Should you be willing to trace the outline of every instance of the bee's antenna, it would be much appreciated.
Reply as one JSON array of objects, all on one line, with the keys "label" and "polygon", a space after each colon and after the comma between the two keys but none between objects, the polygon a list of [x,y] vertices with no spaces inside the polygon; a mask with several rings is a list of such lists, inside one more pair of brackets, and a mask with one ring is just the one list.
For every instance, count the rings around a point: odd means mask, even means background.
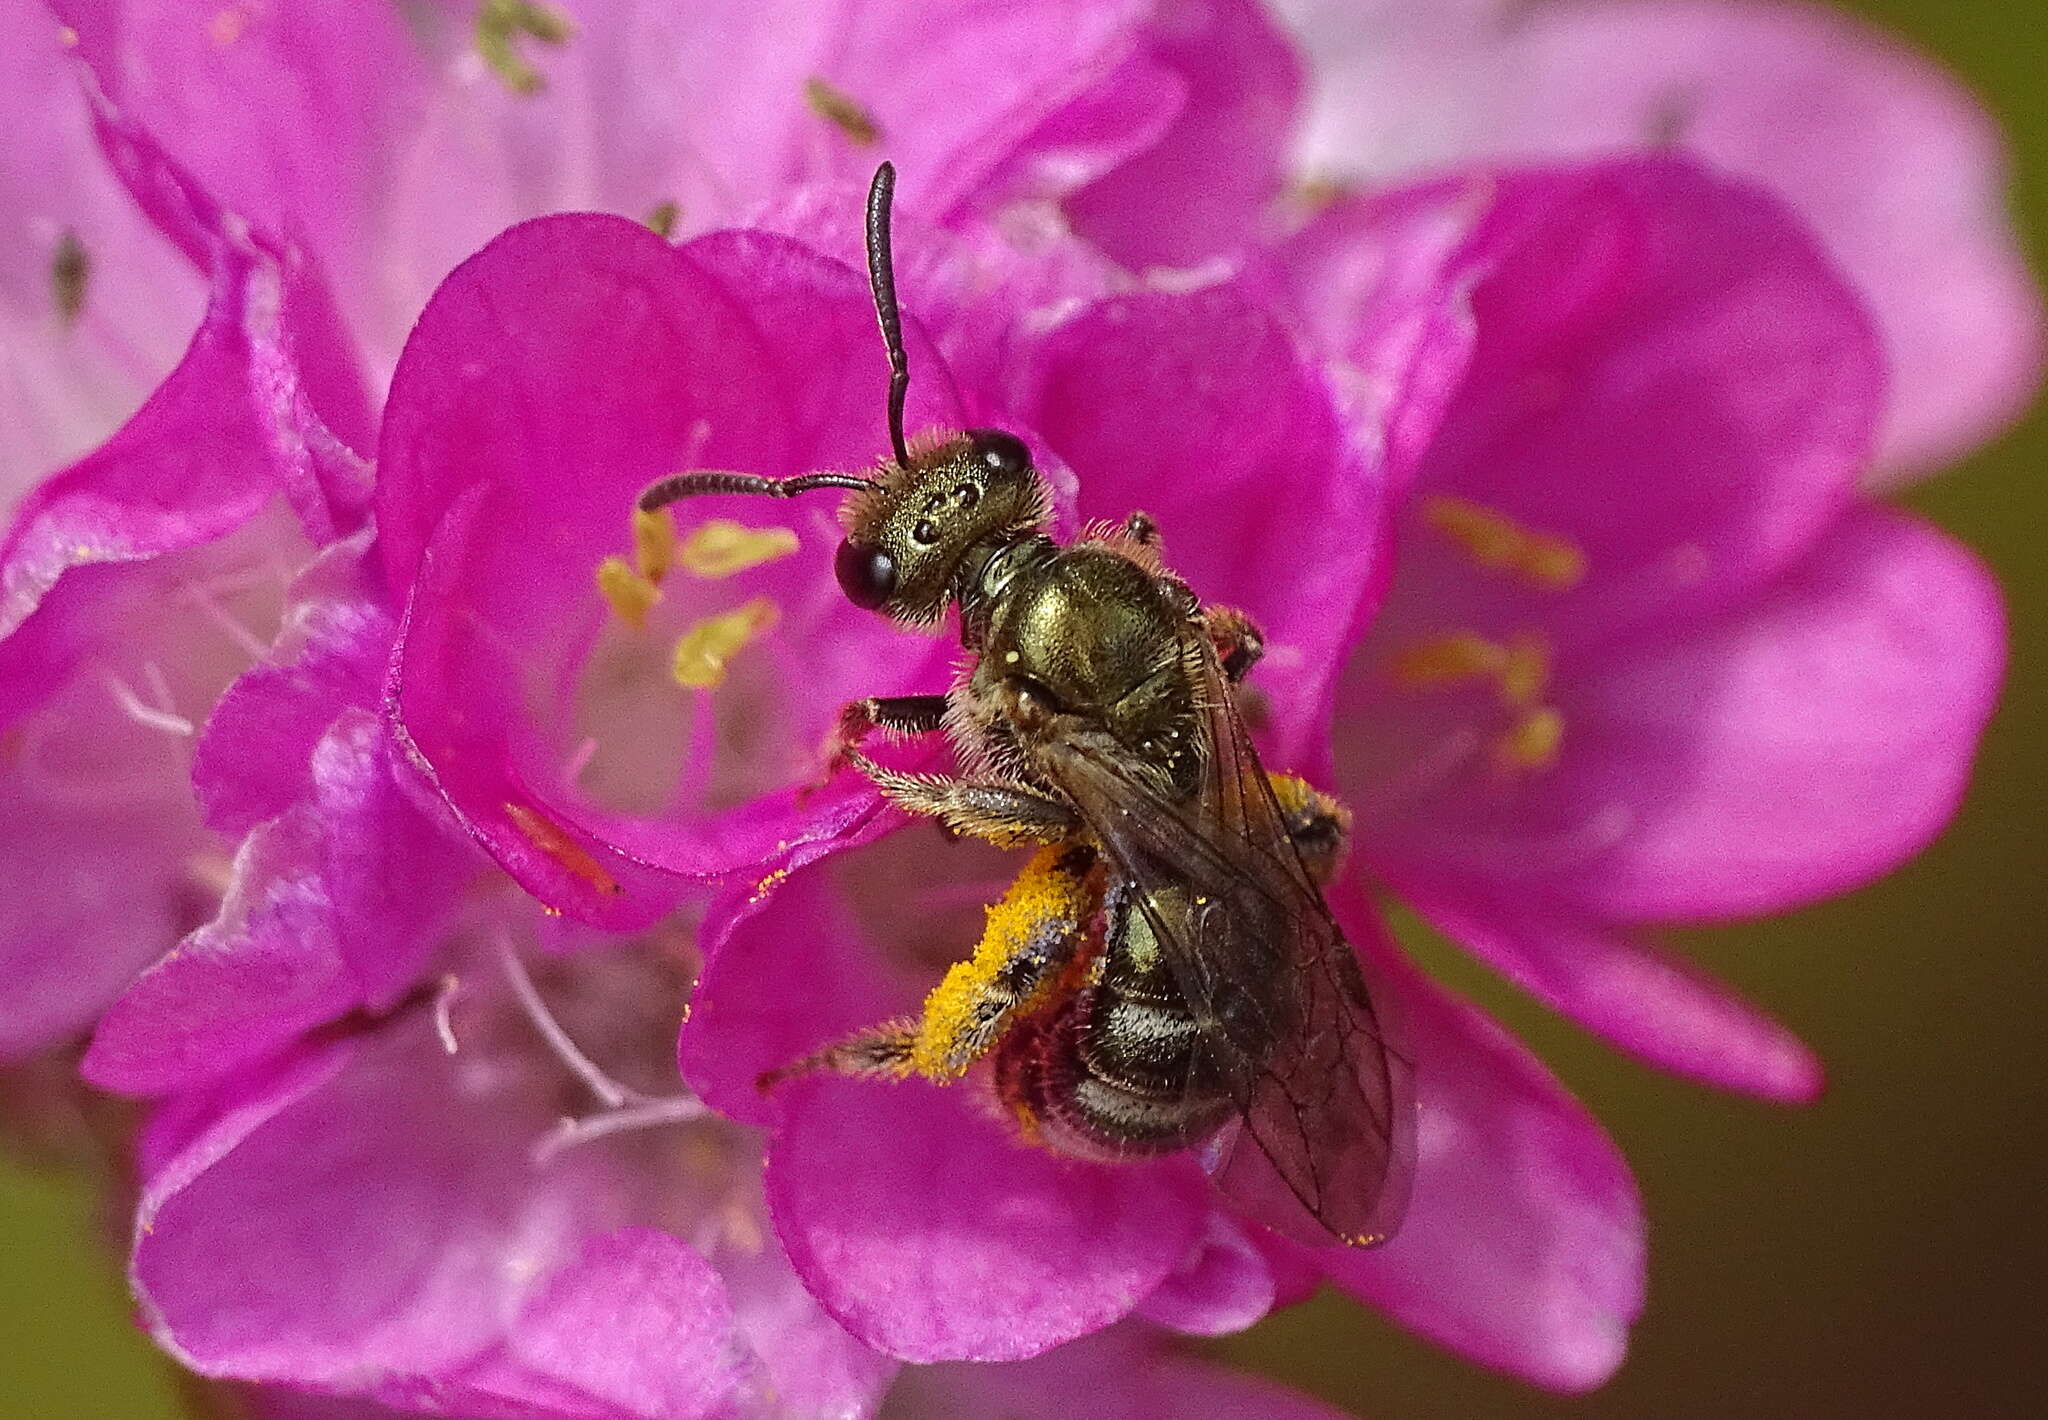
[{"label": "bee's antenna", "polygon": [[908,467],[910,462],[903,429],[904,408],[909,376],[893,270],[890,223],[895,171],[892,164],[885,161],[877,169],[869,192],[866,221],[866,245],[872,293],[891,368],[888,415],[892,451],[899,466]]},{"label": "bee's antenna", "polygon": [[872,479],[834,472],[818,472],[781,480],[730,471],[696,471],[668,476],[648,486],[638,498],[638,507],[645,512],[654,512],[672,503],[688,497],[715,494],[755,495],[784,498],[820,488],[864,489],[875,486]]}]

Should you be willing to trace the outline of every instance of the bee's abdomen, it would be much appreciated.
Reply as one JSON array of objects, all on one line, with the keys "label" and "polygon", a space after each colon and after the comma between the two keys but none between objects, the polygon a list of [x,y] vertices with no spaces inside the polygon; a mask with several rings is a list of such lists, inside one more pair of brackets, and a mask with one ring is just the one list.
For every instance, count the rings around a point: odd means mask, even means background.
[{"label": "bee's abdomen", "polygon": [[1003,1097],[1054,1149],[1086,1156],[1123,1156],[1165,1153],[1182,1149],[1206,1137],[1229,1116],[1231,1105],[1200,1047],[1194,1020],[1177,1001],[1121,992],[1107,983],[1081,990],[1049,1019],[1005,1042],[996,1062],[997,1085]]}]

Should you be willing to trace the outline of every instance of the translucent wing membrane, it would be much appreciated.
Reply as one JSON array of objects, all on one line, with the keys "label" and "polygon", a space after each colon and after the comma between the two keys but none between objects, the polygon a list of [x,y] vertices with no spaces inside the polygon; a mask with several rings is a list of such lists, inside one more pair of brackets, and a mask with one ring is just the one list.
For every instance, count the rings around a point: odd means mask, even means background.
[{"label": "translucent wing membrane", "polygon": [[1306,1242],[1369,1245],[1391,1234],[1405,1205],[1414,1147],[1407,1063],[1388,1047],[1354,952],[1292,846],[1282,811],[1235,708],[1232,692],[1205,641],[1188,648],[1205,669],[1199,697],[1208,708],[1203,782],[1192,800],[1170,798],[1122,747],[1106,735],[1075,736],[1049,752],[1053,772],[1081,813],[1151,928],[1243,1121],[1237,1137],[1218,1150],[1211,1166],[1219,1185],[1259,1221]]}]

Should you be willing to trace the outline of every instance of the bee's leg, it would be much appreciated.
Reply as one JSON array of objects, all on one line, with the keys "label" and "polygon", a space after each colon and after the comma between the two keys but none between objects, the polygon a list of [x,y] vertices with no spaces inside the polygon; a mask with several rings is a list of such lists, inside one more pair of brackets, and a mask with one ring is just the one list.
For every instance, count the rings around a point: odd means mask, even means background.
[{"label": "bee's leg", "polygon": [[1241,681],[1264,654],[1264,633],[1247,614],[1236,608],[1214,605],[1203,608],[1202,618],[1223,670],[1233,683]]},{"label": "bee's leg", "polygon": [[1132,511],[1120,527],[1120,534],[1135,545],[1155,552],[1160,550],[1163,539],[1158,524],[1150,515],[1140,511]]},{"label": "bee's leg", "polygon": [[818,1071],[865,1078],[902,1079],[915,1074],[941,1084],[959,1079],[994,1045],[1017,1014],[1038,1004],[1072,963],[1102,896],[1094,849],[1081,844],[1041,848],[998,902],[987,909],[985,933],[970,959],[955,963],[928,997],[918,1018],[903,1018],[861,1031],[798,1061],[763,1075],[758,1083],[764,1091],[785,1078]]},{"label": "bee's leg", "polygon": [[1309,875],[1319,884],[1328,884],[1348,847],[1351,829],[1351,814],[1343,805],[1294,776],[1272,773],[1268,778],[1282,811],[1288,836]]},{"label": "bee's leg", "polygon": [[755,1083],[764,1094],[786,1079],[821,1072],[851,1077],[895,1080],[906,1078],[913,1072],[910,1063],[920,1024],[916,1018],[904,1017],[862,1030],[798,1060],[762,1073]]},{"label": "bee's leg", "polygon": [[909,738],[937,732],[943,728],[949,700],[942,694],[873,697],[844,704],[834,728],[823,747],[824,766],[816,779],[807,784],[806,793],[822,788],[842,768],[871,733],[878,729],[900,738]]},{"label": "bee's leg", "polygon": [[848,750],[847,757],[895,803],[913,813],[936,818],[951,832],[979,838],[1006,848],[1033,843],[1058,844],[1069,840],[1081,829],[1078,817],[1067,804],[1022,785],[973,781],[895,771],[880,767],[856,750]]}]

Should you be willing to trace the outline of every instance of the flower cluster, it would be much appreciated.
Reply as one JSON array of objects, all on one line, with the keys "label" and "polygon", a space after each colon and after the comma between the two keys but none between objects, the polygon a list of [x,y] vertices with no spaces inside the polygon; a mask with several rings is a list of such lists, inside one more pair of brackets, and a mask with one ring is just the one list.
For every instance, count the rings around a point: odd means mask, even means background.
[{"label": "flower cluster", "polygon": [[[1625,1163],[1597,1125],[1523,1047],[1401,958],[1366,894],[1388,891],[1522,986],[1638,1057],[1728,1088],[1794,1101],[1819,1089],[1819,1065],[1791,1035],[1656,945],[1658,926],[1767,913],[1866,881],[1919,849],[1953,811],[2003,664],[1998,594],[1967,551],[1868,498],[1994,432],[2040,376],[2042,308],[1996,215],[1998,149],[1975,108],[1924,62],[1799,7],[1291,1],[1283,23],[1248,0],[882,0],[856,7],[610,0],[192,6],[61,0],[0,12],[1,161],[0,308],[12,368],[0,395],[0,1060],[75,1049],[90,1086],[149,1102],[121,1160],[133,1180],[132,1287],[157,1343],[275,1416],[413,1412],[607,1420],[902,1415],[1323,1415],[1320,1407],[1185,1358],[1171,1338],[1237,1331],[1327,1279],[1449,1347],[1558,1390],[1596,1386],[1618,1365],[1643,1294],[1642,1215]],[[999,426],[1025,438],[1052,482],[1061,531],[1144,509],[1188,584],[1264,627],[1254,687],[1266,762],[1327,786],[1356,810],[1357,852],[1330,895],[1413,1059],[1419,1126],[1412,1208],[1396,1240],[1370,1252],[1302,1245],[1235,1214],[1190,1155],[1116,1166],[1031,1149],[957,1089],[806,1078],[764,1098],[759,1074],[908,1008],[969,945],[1006,860],[912,826],[822,754],[845,701],[944,689],[958,651],[850,607],[832,581],[832,508],[704,500],[681,524],[628,517],[638,489],[675,469],[861,469],[883,452],[886,366],[861,264],[861,192],[879,157],[895,162],[912,430]]]}]

